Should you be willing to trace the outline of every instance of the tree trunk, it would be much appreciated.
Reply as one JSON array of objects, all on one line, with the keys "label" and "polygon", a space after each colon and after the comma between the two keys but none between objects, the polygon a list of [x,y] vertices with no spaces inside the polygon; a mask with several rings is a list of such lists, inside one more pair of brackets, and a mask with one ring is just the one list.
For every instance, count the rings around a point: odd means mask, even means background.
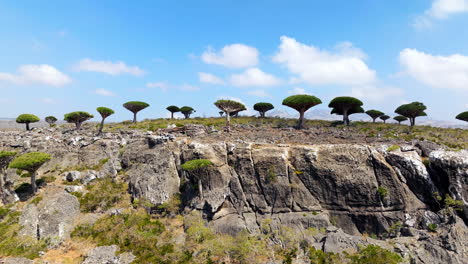
[{"label": "tree trunk", "polygon": [[35,194],[37,190],[36,181],[36,171],[32,172],[30,172],[31,176],[31,183],[32,193]]},{"label": "tree trunk", "polygon": [[137,112],[132,113],[134,114],[133,121],[133,123],[136,123],[137,121]]},{"label": "tree trunk", "polygon": [[105,118],[103,118],[100,124],[100,128],[98,132],[97,136],[100,136],[102,132],[104,124]]},{"label": "tree trunk", "polygon": [[343,121],[346,126],[349,126],[348,111],[348,109],[344,109],[343,112]]},{"label": "tree trunk", "polygon": [[376,119],[377,118],[373,118],[373,123],[375,123]]},{"label": "tree trunk", "polygon": [[29,131],[30,131],[30,123],[26,123],[26,130]]},{"label": "tree trunk", "polygon": [[300,115],[297,126],[297,129],[301,129],[303,128],[304,118],[304,112],[306,111],[301,110],[299,113]]},{"label": "tree trunk", "polygon": [[261,118],[265,118],[265,112],[260,112],[260,116]]},{"label": "tree trunk", "polygon": [[174,112],[171,112],[171,119],[173,119]]},{"label": "tree trunk", "polygon": [[75,123],[76,127],[76,131],[77,130],[81,129],[82,122],[77,122]]},{"label": "tree trunk", "polygon": [[199,175],[197,176],[199,177],[198,182],[199,196],[202,201],[203,198],[203,190],[202,186],[201,175]]},{"label": "tree trunk", "polygon": [[386,120],[383,120],[384,125],[386,122]]},{"label": "tree trunk", "polygon": [[231,130],[230,127],[230,112],[226,112],[226,129],[229,134]]},{"label": "tree trunk", "polygon": [[410,118],[410,125],[412,128],[415,124],[415,118],[411,117]]}]

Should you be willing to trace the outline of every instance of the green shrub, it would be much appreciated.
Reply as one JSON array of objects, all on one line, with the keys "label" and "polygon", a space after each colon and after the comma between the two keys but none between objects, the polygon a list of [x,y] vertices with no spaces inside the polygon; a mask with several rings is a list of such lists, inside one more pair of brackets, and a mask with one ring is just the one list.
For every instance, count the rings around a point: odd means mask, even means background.
[{"label": "green shrub", "polygon": [[315,249],[315,247],[310,247],[309,250],[308,258],[309,258],[311,264],[335,264],[344,263],[343,258],[340,254],[335,253],[331,252],[323,252],[325,251]]},{"label": "green shrub", "polygon": [[93,225],[82,225],[77,227],[72,233],[72,237],[79,238],[89,239],[100,245],[110,245],[114,244],[119,246],[122,252],[131,252],[137,257],[134,263],[173,263],[168,256],[174,252],[174,246],[159,239],[165,230],[164,224],[157,220],[153,220],[144,210],[139,210],[128,212],[118,215],[108,216],[101,218]]},{"label": "green shrub", "polygon": [[429,223],[427,227],[430,232],[437,232],[438,225],[434,223]]},{"label": "green shrub", "polygon": [[351,260],[351,264],[397,264],[402,262],[402,258],[397,254],[388,250],[382,248],[376,245],[369,245],[366,247],[361,247],[357,253],[346,256]]},{"label": "green shrub", "polygon": [[112,207],[119,202],[120,202],[126,193],[128,188],[127,184],[123,183],[118,183],[109,178],[105,178],[96,180],[93,184],[87,186],[88,193],[79,198],[80,204],[80,208],[82,212],[89,212],[104,211]]},{"label": "green shrub", "polygon": [[385,199],[388,195],[389,193],[387,189],[388,188],[382,187],[384,186],[379,186],[377,190],[378,193],[381,199]]},{"label": "green shrub", "polygon": [[181,165],[184,170],[191,171],[198,170],[209,166],[214,164],[210,161],[205,159],[195,159],[197,160],[192,160],[188,161]]},{"label": "green shrub", "polygon": [[392,152],[397,150],[400,149],[400,146],[396,145],[393,145],[387,148],[388,153],[389,152]]},{"label": "green shrub", "polygon": [[28,237],[19,236],[19,232],[22,228],[19,222],[19,217],[21,214],[20,212],[12,211],[3,211],[3,220],[0,221],[0,256],[23,257],[31,259],[38,257],[40,251],[44,251],[46,248],[46,242],[42,240],[37,241],[36,239]]}]

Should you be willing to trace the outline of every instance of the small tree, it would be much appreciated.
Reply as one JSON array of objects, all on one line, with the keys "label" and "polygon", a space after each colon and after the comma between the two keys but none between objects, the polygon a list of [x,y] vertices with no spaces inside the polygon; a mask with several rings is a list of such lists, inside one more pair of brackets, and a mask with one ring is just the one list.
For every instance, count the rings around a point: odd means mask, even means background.
[{"label": "small tree", "polygon": [[69,123],[74,123],[76,126],[76,130],[79,130],[84,122],[94,117],[94,116],[86,112],[80,111],[75,111],[77,112],[72,112],[64,115],[64,120]]},{"label": "small tree", "polygon": [[383,120],[384,123],[386,123],[386,119],[387,120],[391,117],[387,115],[383,115],[379,117],[382,121]]},{"label": "small tree", "polygon": [[[350,123],[349,116],[353,114],[360,113],[364,113],[364,109],[362,107],[358,106],[348,110],[346,120],[345,120],[343,116],[343,123],[349,125]],[[343,115],[343,112],[344,111],[333,108],[335,109],[332,109],[331,114]]]},{"label": "small tree", "polygon": [[419,102],[413,102],[408,104],[404,104],[398,107],[394,112],[398,114],[407,117],[410,121],[410,125],[412,128],[415,124],[415,118],[421,116],[426,116],[428,115],[424,112],[427,108],[423,103]]},{"label": "small tree", "polygon": [[333,108],[342,115],[343,115],[343,121],[345,125],[349,126],[349,111],[353,109],[356,110],[364,104],[358,99],[353,97],[343,96],[342,97],[338,97],[334,98],[329,104],[329,107]]},{"label": "small tree", "polygon": [[468,111],[464,111],[466,112],[463,112],[457,115],[456,118],[457,119],[459,120],[468,122]]},{"label": "small tree", "polygon": [[186,119],[190,118],[190,115],[195,112],[196,112],[192,107],[186,106],[184,106],[180,108],[180,112],[183,114]]},{"label": "small tree", "polygon": [[284,105],[292,108],[299,112],[299,119],[297,125],[297,129],[301,129],[303,128],[304,118],[304,113],[310,109],[310,108],[322,103],[322,101],[318,98],[314,96],[310,95],[295,95],[287,97],[283,100],[282,105]]},{"label": "small tree", "polygon": [[45,119],[45,120],[49,125],[50,127],[54,126],[56,121],[57,121],[57,118],[53,116],[47,116]]},{"label": "small tree", "polygon": [[34,123],[40,121],[40,119],[36,116],[32,114],[22,114],[18,116],[16,120],[17,123],[25,124],[26,126],[26,130],[29,131],[30,131],[30,123]]},{"label": "small tree", "polygon": [[196,177],[198,181],[198,184],[200,199],[204,199],[203,198],[202,177],[206,174],[206,168],[214,164],[209,160],[203,159],[195,159],[197,160],[192,160],[188,161],[181,165],[183,170],[193,173],[191,174]]},{"label": "small tree", "polygon": [[240,111],[246,107],[241,103],[231,100],[226,100],[222,99],[215,102],[214,105],[226,113],[226,131],[230,133],[230,117],[232,112]]},{"label": "small tree", "polygon": [[123,107],[132,112],[134,116],[133,119],[133,123],[136,123],[137,121],[137,113],[142,110],[150,106],[150,105],[144,102],[136,101],[130,101],[124,104],[123,103]]},{"label": "small tree", "polygon": [[224,111],[219,111],[220,117],[222,117],[224,113]]},{"label": "small tree", "polygon": [[99,107],[95,110],[101,115],[102,119],[99,130],[97,136],[99,136],[102,132],[104,125],[105,119],[115,113],[114,110],[111,109],[106,107]]},{"label": "small tree", "polygon": [[261,102],[257,103],[253,106],[254,110],[258,111],[260,115],[261,118],[264,118],[266,112],[271,110],[275,108],[274,107],[271,103],[264,102]]},{"label": "small tree", "polygon": [[393,119],[397,121],[400,126],[401,122],[408,120],[408,118],[404,116],[398,115],[400,116],[395,116]]},{"label": "small tree", "polygon": [[171,111],[171,119],[175,118],[174,117],[174,113],[180,112],[180,108],[176,106],[172,105],[170,106],[169,106],[165,109],[168,110],[170,113]]},{"label": "small tree", "polygon": [[373,121],[374,124],[375,122],[375,120],[381,116],[385,114],[384,113],[380,111],[376,110],[369,110],[364,113],[368,114],[372,119]]},{"label": "small tree", "polygon": [[15,159],[9,164],[9,168],[13,168],[28,171],[31,176],[31,183],[33,194],[37,192],[36,183],[36,171],[46,162],[51,159],[50,155],[45,153],[39,152],[31,152],[20,156]]}]

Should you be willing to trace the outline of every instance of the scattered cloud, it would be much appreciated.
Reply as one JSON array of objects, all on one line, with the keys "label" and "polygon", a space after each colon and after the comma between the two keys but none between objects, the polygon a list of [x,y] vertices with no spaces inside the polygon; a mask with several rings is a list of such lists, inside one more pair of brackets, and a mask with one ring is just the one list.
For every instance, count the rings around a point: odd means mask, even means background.
[{"label": "scattered cloud", "polygon": [[0,81],[5,81],[21,85],[28,84],[41,84],[53,86],[63,86],[71,82],[71,78],[65,74],[61,72],[54,67],[46,64],[40,65],[23,65],[18,68],[18,74],[4,73],[0,73]]},{"label": "scattered cloud", "polygon": [[413,26],[418,29],[428,28],[432,27],[433,20],[440,20],[447,19],[449,16],[457,14],[464,13],[468,12],[468,0],[433,0],[431,8],[425,11],[424,14],[416,17],[413,22]]},{"label": "scattered cloud", "polygon": [[179,87],[181,90],[188,91],[197,91],[201,89],[197,86],[195,86],[187,84],[184,84]]},{"label": "scattered cloud", "polygon": [[150,82],[146,84],[146,87],[149,88],[158,88],[162,90],[163,91],[167,91],[169,88],[170,87],[168,83],[166,82]]},{"label": "scattered cloud", "polygon": [[94,92],[99,95],[111,97],[116,96],[116,94],[108,90],[104,89],[96,89]]},{"label": "scattered cloud", "polygon": [[209,73],[199,72],[199,81],[203,83],[207,83],[211,84],[222,85],[225,83],[222,79],[214,75]]},{"label": "scattered cloud", "polygon": [[234,74],[230,76],[230,83],[234,86],[243,87],[264,86],[262,87],[269,86],[273,86],[281,84],[281,80],[274,76],[270,74],[264,72],[257,68],[250,68],[239,74]]},{"label": "scattered cloud", "polygon": [[364,60],[367,58],[366,54],[359,49],[355,47],[349,42],[344,42],[337,45],[333,51],[326,51],[314,46],[310,46],[299,42],[292,38],[282,35],[279,50],[273,57],[273,61],[282,65],[287,68],[290,72],[296,75],[293,79],[298,84],[298,80],[313,85],[325,85],[329,84],[346,85],[363,85],[376,82],[376,72],[368,67]]},{"label": "scattered cloud", "polygon": [[304,88],[296,87],[288,91],[288,94],[293,95],[302,94],[306,94],[306,92]]},{"label": "scattered cloud", "polygon": [[202,61],[208,64],[212,64],[221,65],[228,68],[243,68],[250,67],[254,66],[258,64],[258,59],[259,53],[257,49],[253,47],[242,44],[231,44],[223,47],[220,51],[216,51],[209,47],[201,56]]},{"label": "scattered cloud", "polygon": [[467,84],[468,82],[468,56],[457,54],[446,56],[437,56],[429,54],[413,49],[406,49],[400,52],[399,61],[405,73],[423,84],[436,88],[449,89],[467,92],[468,88]]},{"label": "scattered cloud", "polygon": [[115,75],[128,74],[136,76],[141,76],[145,74],[143,70],[136,66],[127,66],[124,62],[120,61],[115,62],[107,61],[96,61],[86,58],[78,62],[75,66],[75,70],[78,71],[99,72],[111,75]]},{"label": "scattered cloud", "polygon": [[385,100],[393,99],[401,97],[404,93],[402,89],[396,87],[386,86],[381,87],[373,86],[363,86],[361,87],[355,87],[351,89],[351,96],[356,97],[362,100],[374,103],[379,103]]},{"label": "scattered cloud", "polygon": [[263,98],[271,98],[273,97],[264,90],[252,90],[246,93],[253,96],[255,96]]}]

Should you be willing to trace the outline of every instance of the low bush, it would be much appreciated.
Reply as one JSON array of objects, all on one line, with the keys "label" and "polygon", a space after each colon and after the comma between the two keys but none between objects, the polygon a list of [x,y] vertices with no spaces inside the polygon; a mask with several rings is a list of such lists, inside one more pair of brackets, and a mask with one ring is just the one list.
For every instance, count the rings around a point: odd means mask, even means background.
[{"label": "low bush", "polygon": [[122,200],[126,193],[128,188],[127,184],[121,183],[116,182],[109,178],[105,178],[96,180],[93,184],[87,186],[86,188],[88,192],[84,195],[79,198],[80,204],[80,208],[82,212],[91,212],[104,211],[112,207]]}]

